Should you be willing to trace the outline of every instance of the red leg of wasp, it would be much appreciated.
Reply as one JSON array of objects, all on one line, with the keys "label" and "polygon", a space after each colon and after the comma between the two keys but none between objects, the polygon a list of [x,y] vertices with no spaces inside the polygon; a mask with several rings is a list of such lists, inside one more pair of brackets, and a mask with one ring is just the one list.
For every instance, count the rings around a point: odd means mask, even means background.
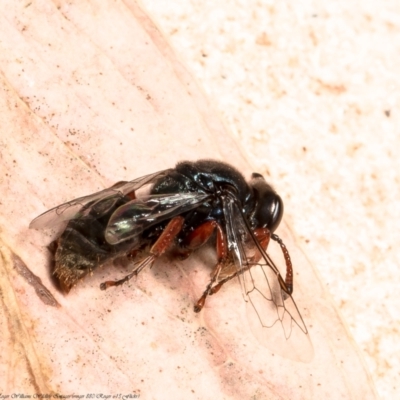
[{"label": "red leg of wasp", "polygon": [[[289,254],[286,247],[278,236],[274,234],[271,235],[271,232],[266,228],[257,228],[253,233],[257,239],[264,250],[266,250],[269,244],[270,238],[278,242],[283,252],[286,264],[286,277],[284,282],[283,278],[279,275],[277,276],[281,287],[284,292],[291,294],[293,290],[293,271],[291,262]],[[257,251],[255,255],[249,260],[251,262],[246,267],[223,279],[209,291],[210,295],[217,293],[225,283],[248,270],[261,259],[262,255],[260,251]]]},{"label": "red leg of wasp", "polygon": [[[285,261],[286,267],[286,271],[285,284],[283,285],[281,284],[283,283],[280,279],[280,284],[283,290],[289,294],[292,294],[293,290],[293,269],[289,253],[286,247],[283,242],[276,234],[272,234],[267,228],[259,228],[254,231],[254,234],[260,243],[264,250],[266,250],[268,245],[271,238],[279,244],[281,248]],[[258,256],[261,257],[261,255],[258,251]],[[259,257],[257,261],[260,259]]]},{"label": "red leg of wasp", "polygon": [[174,240],[181,230],[184,222],[184,218],[180,216],[172,218],[165,228],[162,233],[154,244],[150,249],[150,253],[157,257],[161,256],[171,245],[174,241]]},{"label": "red leg of wasp", "polygon": [[133,276],[137,276],[141,270],[143,270],[146,266],[150,265],[155,261],[155,257],[154,256],[150,256],[141,261],[138,265],[132,272],[121,279],[116,281],[107,281],[100,284],[100,288],[101,290],[105,290],[112,286],[118,286],[130,280]]},{"label": "red leg of wasp", "polygon": [[286,273],[285,282],[288,294],[292,294],[293,292],[293,268],[290,256],[288,251],[285,245],[281,239],[275,234],[271,234],[271,238],[279,244],[281,248],[285,260],[286,266]]},{"label": "red leg of wasp", "polygon": [[[256,253],[252,256],[248,265],[241,270],[234,273],[228,276],[222,280],[210,290],[208,294],[212,295],[218,292],[225,283],[248,270],[256,263],[261,259],[262,255],[260,251],[256,250]],[[270,239],[271,235],[270,231],[266,228],[257,228],[253,233],[256,238],[264,250],[266,250],[268,246]]]},{"label": "red leg of wasp", "polygon": [[211,288],[209,295],[212,295],[218,292],[225,283],[237,276],[243,273],[253,267],[253,264],[249,264],[244,268],[239,271],[237,271],[231,275],[221,280],[218,284]]},{"label": "red leg of wasp", "polygon": [[138,275],[139,272],[149,265],[151,266],[157,258],[161,256],[172,244],[174,240],[178,234],[181,230],[184,222],[184,218],[180,216],[172,218],[150,250],[150,256],[146,258],[141,262],[138,265],[132,272],[121,279],[116,281],[109,281],[103,282],[100,286],[101,290],[105,290],[111,286],[118,286],[130,280],[134,276]]},{"label": "red leg of wasp", "polygon": [[[260,244],[263,249],[266,250],[270,241],[271,236],[271,232],[266,228],[258,228],[253,231],[254,235]],[[261,252],[257,250],[256,254],[255,255],[251,261],[256,263],[260,260],[262,256]]]},{"label": "red leg of wasp", "polygon": [[212,273],[211,279],[205,290],[200,298],[196,303],[194,309],[195,313],[201,311],[205,303],[206,298],[209,294],[213,284],[214,284],[220,273],[223,265],[223,260],[225,260],[227,256],[227,246],[224,233],[220,225],[216,221],[212,220],[206,222],[198,227],[185,238],[184,244],[188,249],[193,250],[200,247],[208,241],[214,231],[216,231],[217,237],[217,241],[216,245],[218,262]]},{"label": "red leg of wasp", "polygon": [[[209,295],[212,295],[218,292],[225,283],[241,274],[250,269],[254,266],[254,264],[250,264],[245,267],[220,281],[218,284],[211,288]],[[277,275],[278,281],[283,291],[286,292],[288,291],[285,282],[281,276],[282,275]]]},{"label": "red leg of wasp", "polygon": [[183,241],[183,245],[188,251],[192,251],[204,245],[210,238],[216,229],[217,235],[217,241],[216,245],[218,260],[219,261],[227,257],[227,247],[224,233],[220,225],[214,220],[211,220],[204,223],[188,234]]}]

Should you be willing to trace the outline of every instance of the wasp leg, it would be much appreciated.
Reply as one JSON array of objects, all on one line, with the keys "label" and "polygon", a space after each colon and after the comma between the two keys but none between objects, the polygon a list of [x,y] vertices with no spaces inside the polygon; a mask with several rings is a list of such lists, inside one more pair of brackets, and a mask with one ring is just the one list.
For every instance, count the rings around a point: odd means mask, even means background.
[{"label": "wasp leg", "polygon": [[[231,275],[228,276],[220,281],[209,291],[209,295],[212,295],[218,292],[225,283],[241,274],[250,269],[256,264],[254,263],[250,263],[245,267],[238,271],[237,271]],[[282,290],[286,293],[291,294],[288,290],[287,285],[279,273],[277,277],[279,283]]]},{"label": "wasp leg", "polygon": [[[209,295],[212,295],[218,292],[224,284],[234,278],[248,270],[252,267],[261,259],[262,255],[260,251],[256,249],[256,253],[248,260],[249,264],[241,269],[228,276],[220,281],[213,287],[209,290]],[[258,228],[253,231],[254,235],[260,244],[263,249],[266,250],[268,246],[271,236],[270,231],[266,228]]]},{"label": "wasp leg", "polygon": [[176,237],[181,230],[184,222],[184,218],[180,216],[172,218],[150,250],[150,255],[141,262],[138,265],[132,272],[121,279],[116,281],[109,281],[103,282],[100,286],[100,290],[105,290],[112,286],[118,286],[130,280],[134,276],[135,276],[147,266],[153,264],[155,260],[163,254],[173,243]]},{"label": "wasp leg", "polygon": [[287,293],[291,295],[293,292],[293,268],[290,256],[288,251],[285,245],[281,239],[275,234],[271,234],[271,238],[279,244],[281,248],[285,260],[286,266],[286,273],[285,282],[287,290]]},{"label": "wasp leg", "polygon": [[[254,235],[260,244],[262,248],[263,248],[265,252],[269,244],[271,236],[271,232],[266,228],[258,228],[253,231]],[[261,258],[262,256],[261,252],[257,250],[256,254],[253,257],[251,261],[254,261],[254,263],[258,262]]]},{"label": "wasp leg", "polygon": [[141,270],[142,271],[146,266],[153,264],[156,258],[153,256],[149,256],[139,263],[138,264],[138,265],[132,272],[121,279],[116,281],[106,281],[100,284],[100,288],[101,290],[105,290],[112,286],[118,286],[130,280],[133,276],[137,276]]},{"label": "wasp leg", "polygon": [[223,261],[227,259],[227,246],[224,232],[219,224],[214,220],[206,222],[198,227],[185,238],[184,244],[190,251],[200,247],[207,242],[212,235],[214,231],[216,231],[217,241],[216,245],[218,262],[212,273],[212,277],[203,294],[194,306],[194,311],[199,312],[203,308],[206,299],[213,285],[217,279],[221,271],[223,265]]},{"label": "wasp leg", "polygon": [[184,237],[181,246],[177,246],[173,251],[173,256],[178,259],[183,260],[187,259],[193,252],[195,250],[201,247],[209,240],[213,233],[215,229],[216,221],[208,221],[199,226]]},{"label": "wasp leg", "polygon": [[218,292],[224,284],[232,279],[248,270],[254,266],[254,264],[250,264],[248,265],[240,270],[241,271],[237,271],[231,275],[228,276],[220,281],[214,287],[213,286],[209,292],[209,295],[212,295]]},{"label": "wasp leg", "polygon": [[[284,281],[280,273],[277,277],[282,290],[288,294],[292,294],[293,288],[293,270],[291,261],[290,256],[288,252],[286,247],[281,239],[275,234],[271,234],[267,228],[257,228],[253,233],[263,249],[266,250],[268,246],[269,242],[271,238],[275,241],[277,241],[281,248],[285,259],[286,265],[286,276]],[[218,292],[225,283],[248,270],[254,266],[261,259],[262,255],[260,251],[257,251],[255,255],[249,260],[249,264],[247,266],[223,279],[209,291],[209,295],[212,295]]]}]

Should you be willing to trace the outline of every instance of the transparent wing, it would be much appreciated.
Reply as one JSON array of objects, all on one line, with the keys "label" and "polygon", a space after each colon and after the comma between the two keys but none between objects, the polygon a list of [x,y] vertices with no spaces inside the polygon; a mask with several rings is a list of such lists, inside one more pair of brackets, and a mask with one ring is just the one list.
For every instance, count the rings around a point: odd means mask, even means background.
[{"label": "transparent wing", "polygon": [[[29,228],[36,229],[50,228],[63,222],[73,219],[81,218],[88,214],[92,208],[101,202],[98,212],[99,216],[111,209],[121,197],[137,190],[147,184],[153,183],[171,170],[164,170],[144,176],[128,182],[121,182],[111,187],[90,195],[84,196],[65,203],[51,209],[40,215],[30,223]],[[91,203],[91,207],[84,207]],[[109,201],[102,201],[109,198]]]},{"label": "transparent wing", "polygon": [[196,193],[178,193],[180,194],[160,195],[152,195],[133,200],[119,207],[112,215],[108,223],[105,233],[105,237],[108,243],[114,245],[126,240],[134,237],[140,234],[146,229],[153,225],[174,217],[195,208],[206,201],[209,196],[204,194]]},{"label": "transparent wing", "polygon": [[246,304],[248,321],[252,332],[262,345],[287,358],[308,363],[313,357],[313,349],[307,328],[292,296],[282,289],[281,283],[283,279],[278,269],[268,255],[257,242],[244,218],[240,209],[233,198],[227,197],[223,201],[228,246],[236,268],[235,274],[239,279]]}]

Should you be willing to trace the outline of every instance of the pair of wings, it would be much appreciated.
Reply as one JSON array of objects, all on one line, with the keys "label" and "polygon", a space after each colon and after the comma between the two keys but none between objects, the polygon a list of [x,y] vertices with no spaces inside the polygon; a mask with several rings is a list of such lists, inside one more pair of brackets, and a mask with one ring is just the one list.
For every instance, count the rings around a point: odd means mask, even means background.
[{"label": "pair of wings", "polygon": [[[222,196],[222,200],[225,220],[224,228],[230,254],[234,262],[236,274],[239,279],[247,309],[248,320],[252,331],[261,344],[288,358],[306,362],[312,358],[313,351],[307,328],[292,297],[282,290],[278,280],[280,273],[266,252],[255,243],[255,239],[236,199],[231,196]],[[105,232],[105,239],[112,245],[137,237],[146,229],[153,225],[174,217],[197,207],[207,201],[209,195],[195,192],[164,195],[149,195],[134,199],[117,208],[112,214]],[[65,203],[51,209],[34,219],[29,227],[35,229],[49,228],[70,220],[83,218],[95,212],[100,217],[114,208],[118,200],[160,180],[172,170],[164,170],[127,182],[121,182],[110,188]],[[250,253],[252,248],[262,252],[258,261],[252,263]]]},{"label": "pair of wings", "polygon": [[[195,208],[206,200],[208,195],[197,193],[182,193],[178,194],[145,196],[128,202],[117,208],[110,218],[105,233],[105,239],[109,244],[114,245],[139,236],[143,231],[153,225]],[[166,175],[171,170],[166,170],[150,174],[132,181],[119,183],[111,187],[87,196],[81,197],[53,208],[42,214],[32,221],[29,228],[38,229],[49,228],[74,219],[83,219],[90,215],[95,215],[99,218],[115,208],[118,201],[126,196],[131,194],[147,185],[152,184]]]}]

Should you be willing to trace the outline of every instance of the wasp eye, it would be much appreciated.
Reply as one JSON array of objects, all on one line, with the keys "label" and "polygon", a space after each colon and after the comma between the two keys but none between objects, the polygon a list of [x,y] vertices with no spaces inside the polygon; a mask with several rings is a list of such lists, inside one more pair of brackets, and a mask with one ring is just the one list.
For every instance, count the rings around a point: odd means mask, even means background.
[{"label": "wasp eye", "polygon": [[277,195],[275,195],[275,199],[271,202],[271,206],[269,210],[270,212],[270,219],[267,227],[272,233],[276,230],[280,223],[283,215],[283,212],[284,208],[282,199]]},{"label": "wasp eye", "polygon": [[260,174],[253,173],[250,184],[253,190],[255,201],[254,211],[252,216],[256,227],[263,227],[268,228],[272,233],[276,230],[282,218],[284,208],[282,199],[280,197],[264,179]]},{"label": "wasp eye", "polygon": [[280,197],[275,193],[269,193],[264,193],[264,195],[260,197],[256,205],[254,216],[255,220],[258,227],[264,227],[268,228],[273,233],[278,227],[283,215],[283,203]]}]

